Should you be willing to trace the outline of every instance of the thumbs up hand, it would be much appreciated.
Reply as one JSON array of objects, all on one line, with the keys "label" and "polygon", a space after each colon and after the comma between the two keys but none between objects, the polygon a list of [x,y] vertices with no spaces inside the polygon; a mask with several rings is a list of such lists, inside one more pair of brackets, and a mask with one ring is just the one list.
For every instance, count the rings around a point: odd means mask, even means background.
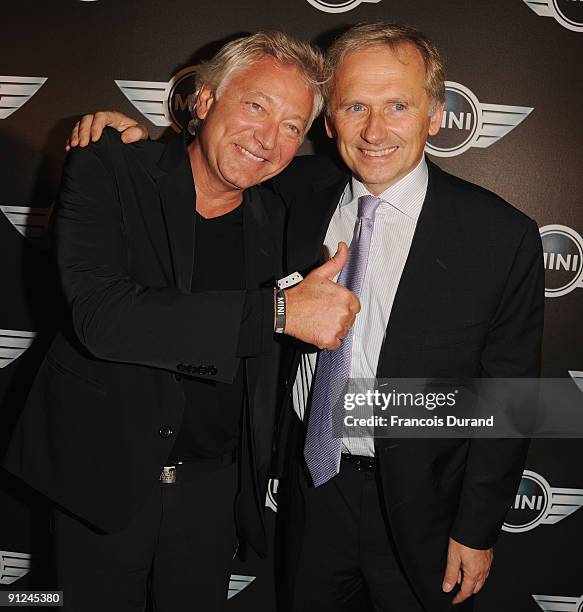
[{"label": "thumbs up hand", "polygon": [[312,271],[308,276],[308,277],[313,275],[317,277],[325,278],[332,281],[337,275],[339,275],[344,266],[348,263],[349,253],[347,245],[343,242],[339,242],[338,247],[336,252],[328,261]]},{"label": "thumbs up hand", "polygon": [[302,282],[286,291],[286,320],[285,333],[321,349],[336,349],[340,347],[341,340],[346,337],[355,320],[356,315],[360,310],[360,303],[356,295],[344,287],[331,280],[339,274],[348,261],[348,247],[344,242],[340,242],[336,253],[332,258],[306,276]]}]

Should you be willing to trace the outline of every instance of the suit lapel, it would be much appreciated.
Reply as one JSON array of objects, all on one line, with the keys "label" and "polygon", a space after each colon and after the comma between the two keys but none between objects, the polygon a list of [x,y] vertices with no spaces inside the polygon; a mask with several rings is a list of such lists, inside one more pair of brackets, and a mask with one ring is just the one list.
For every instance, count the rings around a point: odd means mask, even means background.
[{"label": "suit lapel", "polygon": [[405,266],[397,289],[377,367],[377,377],[387,377],[392,375],[392,364],[399,361],[399,355],[403,348],[414,348],[413,344],[418,336],[414,337],[409,333],[427,320],[432,308],[438,307],[430,297],[436,294],[432,289],[442,276],[443,270],[440,255],[444,248],[443,239],[450,221],[442,201],[442,189],[438,187],[440,169],[428,161],[429,179],[426,197],[418,220]]},{"label": "suit lapel", "polygon": [[311,190],[307,197],[293,201],[290,207],[288,223],[286,257],[286,268],[288,272],[298,271],[305,272],[322,262],[322,249],[328,226],[349,179],[349,174],[345,172],[339,172],[332,177],[313,183]]},{"label": "suit lapel", "polygon": [[185,137],[175,139],[168,144],[158,163],[158,168],[162,171],[157,179],[171,255],[174,278],[177,287],[185,291],[190,291],[192,276],[194,252],[194,238],[196,195],[190,162],[187,154]]},{"label": "suit lapel", "polygon": [[[260,186],[255,186],[244,191],[243,216],[243,227],[246,289],[271,288],[282,275],[283,210],[270,211],[269,217],[266,210],[270,205],[269,198],[273,196]],[[267,397],[275,397],[277,382],[275,376],[278,355],[274,345],[271,355],[242,360],[246,374],[246,393],[248,409],[244,418],[248,419],[249,435],[243,439],[243,453],[248,441],[252,466],[261,470],[271,455],[271,447],[274,424],[274,407],[263,399]],[[254,488],[256,504],[261,505],[261,497],[255,483]]]},{"label": "suit lapel", "polygon": [[256,186],[245,190],[244,195],[243,222],[244,240],[246,289],[252,289],[273,286],[281,273],[281,252],[277,245],[281,242],[281,238],[277,241],[272,233],[273,229],[265,210],[263,200],[266,195],[260,187]]}]

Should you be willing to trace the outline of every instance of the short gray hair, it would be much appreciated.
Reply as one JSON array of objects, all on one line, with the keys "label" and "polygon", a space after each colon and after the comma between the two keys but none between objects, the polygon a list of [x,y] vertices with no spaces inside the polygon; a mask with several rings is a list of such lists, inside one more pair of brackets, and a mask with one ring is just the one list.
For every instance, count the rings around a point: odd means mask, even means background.
[{"label": "short gray hair", "polygon": [[422,56],[424,62],[426,75],[426,90],[432,102],[432,115],[438,105],[445,103],[445,60],[436,46],[428,37],[418,30],[409,26],[383,22],[375,22],[357,25],[352,27],[334,41],[328,50],[326,58],[327,78],[324,89],[328,113],[330,101],[334,87],[334,74],[337,68],[347,54],[354,51],[386,45],[394,51],[399,45],[410,43],[418,49]]},{"label": "short gray hair", "polygon": [[237,72],[267,57],[271,57],[280,64],[294,66],[299,70],[305,81],[312,88],[314,99],[311,114],[306,131],[321,111],[323,106],[322,86],[325,76],[325,63],[322,53],[314,45],[300,40],[280,31],[260,31],[255,34],[236,39],[224,45],[211,60],[195,65],[195,92],[190,101],[189,108],[192,118],[188,125],[188,131],[194,135],[201,121],[196,114],[196,100],[201,87],[206,83],[212,88],[217,99],[230,78]]}]

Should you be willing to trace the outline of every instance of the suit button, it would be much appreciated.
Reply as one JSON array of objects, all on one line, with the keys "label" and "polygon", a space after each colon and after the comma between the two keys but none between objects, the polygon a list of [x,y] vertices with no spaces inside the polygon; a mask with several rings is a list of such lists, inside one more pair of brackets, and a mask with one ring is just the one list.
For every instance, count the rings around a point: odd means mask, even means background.
[{"label": "suit button", "polygon": [[166,425],[162,425],[164,426],[161,426],[158,433],[163,438],[168,438],[174,434],[172,427]]}]

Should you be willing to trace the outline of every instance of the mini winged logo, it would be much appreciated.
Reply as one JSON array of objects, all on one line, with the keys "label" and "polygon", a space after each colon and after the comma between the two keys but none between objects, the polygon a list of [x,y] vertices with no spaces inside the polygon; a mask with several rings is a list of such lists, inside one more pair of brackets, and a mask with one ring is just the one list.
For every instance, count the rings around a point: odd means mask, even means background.
[{"label": "mini winged logo", "polygon": [[0,329],[0,368],[4,368],[17,359],[30,347],[33,342],[36,332]]},{"label": "mini winged logo", "polygon": [[552,224],[540,227],[540,235],[543,248],[543,259],[545,271],[545,297],[549,298],[565,296],[577,288],[583,288],[583,237],[573,228],[557,224]]},{"label": "mini winged logo", "polygon": [[472,147],[485,148],[489,147],[505,136],[523,121],[534,109],[530,107],[515,106],[481,103],[476,96],[470,89],[459,83],[451,81],[446,81],[446,102],[440,130],[437,135],[430,138],[426,146],[426,151],[430,154],[440,157],[450,157],[460,155]]},{"label": "mini winged logo", "polygon": [[155,125],[161,127],[171,126],[177,133],[186,127],[191,117],[189,108],[194,99],[196,86],[196,69],[192,66],[188,66],[173,76],[169,82],[117,80],[115,82],[122,92],[134,106],[138,110]]},{"label": "mini winged logo", "polygon": [[569,375],[571,376],[575,383],[582,392],[583,392],[583,371],[569,371]]},{"label": "mini winged logo", "polygon": [[26,102],[32,98],[47,80],[45,77],[0,76],[0,119],[5,119],[22,107]]},{"label": "mini winged logo", "polygon": [[10,206],[0,205],[0,210],[22,236],[33,239],[43,238],[46,234],[50,217],[52,211],[52,207],[45,208],[22,206]]},{"label": "mini winged logo", "polygon": [[168,95],[169,86],[169,82],[140,81],[116,80],[115,83],[132,104],[148,119],[156,126],[165,127],[170,126],[171,122],[166,113],[165,108]]},{"label": "mini winged logo", "polygon": [[516,496],[502,529],[507,532],[514,533],[520,533],[532,530],[540,525],[552,525],[559,522],[576,511],[583,506],[583,489],[551,487],[544,477],[533,471],[525,470]]},{"label": "mini winged logo", "polygon": [[20,579],[30,571],[31,563],[31,555],[27,553],[20,553],[0,550],[0,585],[9,585]]},{"label": "mini winged logo", "polygon": [[337,2],[332,2],[324,0],[307,0],[310,5],[321,11],[329,13],[344,13],[354,9],[363,3],[377,4],[382,0],[340,0]]},{"label": "mini winged logo", "polygon": [[583,595],[579,597],[551,596],[543,595],[531,595],[540,608],[545,611],[552,612],[583,612]]},{"label": "mini winged logo", "polygon": [[230,578],[228,590],[227,599],[231,599],[233,597],[237,595],[243,590],[249,586],[256,578],[255,576],[251,576],[243,575],[232,574]]},{"label": "mini winged logo", "polygon": [[583,8],[571,0],[523,0],[538,16],[554,18],[557,22],[565,28],[577,32],[583,32]]}]

